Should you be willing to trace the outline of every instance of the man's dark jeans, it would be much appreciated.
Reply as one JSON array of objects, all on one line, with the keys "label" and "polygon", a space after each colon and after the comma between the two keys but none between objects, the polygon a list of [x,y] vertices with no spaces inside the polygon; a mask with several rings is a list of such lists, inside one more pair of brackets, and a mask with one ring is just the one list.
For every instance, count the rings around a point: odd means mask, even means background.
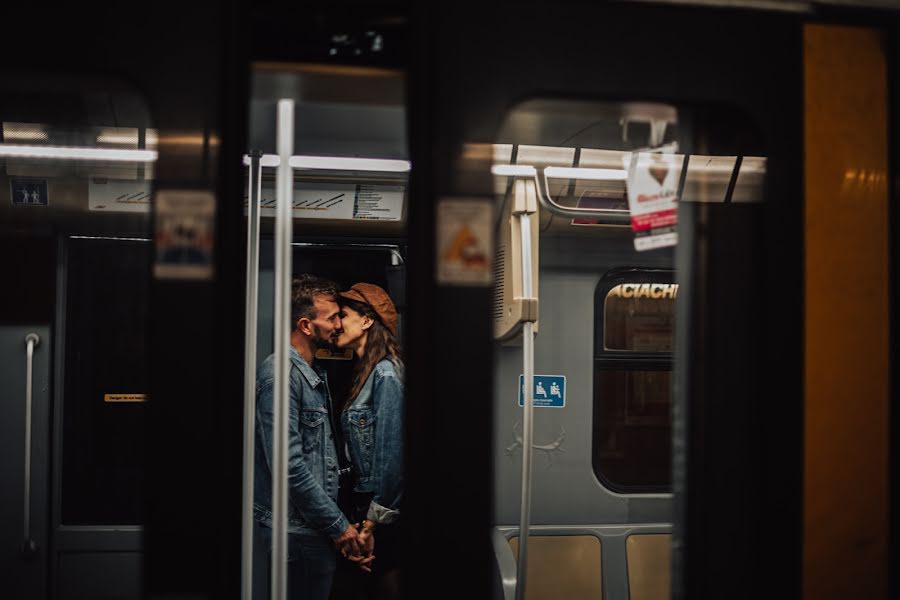
[{"label": "man's dark jeans", "polygon": [[[328,600],[336,567],[336,550],[333,543],[324,535],[288,534],[288,597],[292,600]],[[255,555],[257,559],[255,572],[254,599],[269,598],[271,571],[271,557],[272,529],[256,523]]]}]

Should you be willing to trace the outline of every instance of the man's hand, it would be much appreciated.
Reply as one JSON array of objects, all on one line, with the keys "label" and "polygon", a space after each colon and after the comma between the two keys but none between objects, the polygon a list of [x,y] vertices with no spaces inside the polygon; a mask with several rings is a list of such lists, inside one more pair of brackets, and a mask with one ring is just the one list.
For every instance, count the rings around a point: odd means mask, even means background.
[{"label": "man's hand", "polygon": [[360,557],[359,532],[351,523],[341,535],[334,539],[335,545],[340,551],[343,556],[348,557],[352,556],[355,557]]}]

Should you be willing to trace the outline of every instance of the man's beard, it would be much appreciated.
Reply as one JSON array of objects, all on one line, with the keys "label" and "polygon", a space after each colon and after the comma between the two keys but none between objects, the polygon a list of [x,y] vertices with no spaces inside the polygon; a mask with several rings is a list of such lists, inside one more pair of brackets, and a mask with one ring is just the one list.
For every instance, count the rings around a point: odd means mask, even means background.
[{"label": "man's beard", "polygon": [[323,335],[319,327],[314,324],[313,325],[314,336],[312,336],[312,340],[313,344],[316,349],[325,349],[330,351],[334,351],[338,350],[336,344],[334,343],[338,336],[328,337]]}]

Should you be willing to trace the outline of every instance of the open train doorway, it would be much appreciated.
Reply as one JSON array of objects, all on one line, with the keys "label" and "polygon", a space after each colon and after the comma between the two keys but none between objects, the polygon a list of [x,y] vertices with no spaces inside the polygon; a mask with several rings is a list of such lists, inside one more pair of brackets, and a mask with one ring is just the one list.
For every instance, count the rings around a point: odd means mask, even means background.
[{"label": "open train doorway", "polygon": [[324,598],[396,597],[399,592],[399,533],[403,520],[403,430],[404,324],[406,312],[406,225],[410,163],[406,146],[405,77],[401,70],[306,63],[256,63],[253,68],[247,153],[244,157],[245,182],[244,211],[247,218],[247,311],[245,383],[243,545],[243,598],[276,598],[285,593]]}]

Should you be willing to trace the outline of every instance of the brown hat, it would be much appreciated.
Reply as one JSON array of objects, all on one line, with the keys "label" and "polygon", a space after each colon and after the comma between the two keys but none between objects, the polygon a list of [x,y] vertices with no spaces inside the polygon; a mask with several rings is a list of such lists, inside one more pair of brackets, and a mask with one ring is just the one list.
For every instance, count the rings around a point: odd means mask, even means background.
[{"label": "brown hat", "polygon": [[338,293],[342,297],[369,305],[373,309],[380,319],[383,324],[388,328],[393,335],[397,336],[397,323],[398,315],[394,304],[388,294],[380,287],[374,284],[366,283],[355,283],[349,290]]}]

